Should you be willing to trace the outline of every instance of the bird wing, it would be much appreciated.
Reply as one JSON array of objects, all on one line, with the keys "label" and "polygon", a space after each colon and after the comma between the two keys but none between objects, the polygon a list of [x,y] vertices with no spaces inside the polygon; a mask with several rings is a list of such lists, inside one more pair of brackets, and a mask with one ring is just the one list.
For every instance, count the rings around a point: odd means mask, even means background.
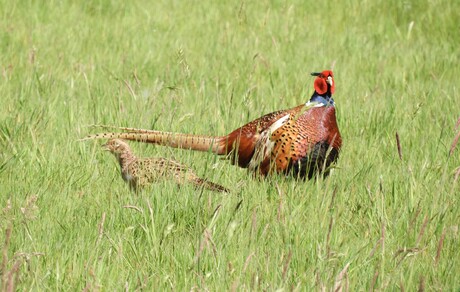
[{"label": "bird wing", "polygon": [[265,160],[270,157],[270,153],[272,152],[274,145],[275,147],[275,142],[271,138],[274,132],[278,130],[279,128],[283,127],[285,123],[289,121],[291,114],[286,114],[280,118],[271,125],[266,129],[260,133],[255,145],[254,149],[254,153],[250,161],[248,166],[249,170],[254,171],[262,165]]}]

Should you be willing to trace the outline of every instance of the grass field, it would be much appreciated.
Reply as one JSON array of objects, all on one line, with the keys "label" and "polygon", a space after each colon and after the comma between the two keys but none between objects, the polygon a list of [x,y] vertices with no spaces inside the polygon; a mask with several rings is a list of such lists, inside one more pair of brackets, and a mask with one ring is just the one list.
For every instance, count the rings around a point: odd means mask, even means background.
[{"label": "grass field", "polygon": [[[460,207],[460,144],[453,148],[460,116],[460,37],[459,28],[460,2],[454,0],[410,1],[287,1],[240,1],[236,2],[200,1],[0,1],[0,168],[1,290],[166,290],[337,290],[431,290],[458,291],[460,287]],[[114,157],[99,148],[103,141],[77,142],[80,137],[99,131],[88,125],[106,124],[201,134],[224,134],[263,114],[304,103],[312,93],[313,72],[334,66],[338,121],[344,142],[337,168],[328,179],[305,182],[275,177],[265,181],[254,180],[246,171],[210,154],[132,143],[133,150],[144,156],[173,157],[193,167],[198,174],[233,189],[231,194],[223,195],[166,182],[134,195],[121,179]],[[395,133],[399,134],[402,158],[398,154]]]}]

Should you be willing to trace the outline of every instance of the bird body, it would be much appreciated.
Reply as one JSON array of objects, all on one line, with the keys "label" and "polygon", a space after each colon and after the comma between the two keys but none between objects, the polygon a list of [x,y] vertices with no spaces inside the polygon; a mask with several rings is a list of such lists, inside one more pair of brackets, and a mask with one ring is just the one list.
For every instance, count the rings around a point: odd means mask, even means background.
[{"label": "bird body", "polygon": [[312,73],[316,78],[314,84],[315,91],[308,102],[290,109],[273,112],[265,115],[244,125],[224,136],[207,136],[131,128],[118,128],[126,132],[118,133],[103,133],[90,135],[83,139],[118,138],[150,143],[178,148],[212,152],[218,155],[225,155],[231,159],[232,163],[264,176],[274,173],[290,174],[302,178],[312,178],[319,172],[328,175],[330,165],[337,161],[342,142],[336,119],[335,104],[332,98],[335,88],[332,71],[324,71],[320,73]]},{"label": "bird body", "polygon": [[136,190],[157,182],[168,179],[172,179],[179,185],[190,183],[198,187],[203,187],[212,191],[225,192],[229,192],[226,188],[217,184],[208,181],[199,177],[188,167],[174,160],[163,158],[139,158],[134,155],[127,143],[119,139],[110,139],[103,147],[114,154],[120,164],[122,179],[128,183],[131,189]]}]

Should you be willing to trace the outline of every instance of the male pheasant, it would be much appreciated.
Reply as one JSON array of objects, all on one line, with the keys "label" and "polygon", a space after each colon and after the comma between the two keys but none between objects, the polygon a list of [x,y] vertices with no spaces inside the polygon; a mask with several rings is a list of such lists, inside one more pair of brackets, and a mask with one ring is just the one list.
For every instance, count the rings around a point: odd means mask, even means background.
[{"label": "male pheasant", "polygon": [[332,97],[335,89],[335,85],[332,71],[326,70],[319,73],[311,73],[316,77],[314,81],[314,92],[308,102],[290,109],[273,112],[256,119],[224,136],[208,136],[176,133],[130,128],[118,128],[126,132],[118,133],[102,133],[90,135],[81,140],[109,138],[118,138],[174,147],[202,151],[210,151],[219,155],[226,155],[231,159],[232,163],[264,176],[276,173],[291,175],[301,178],[312,178],[318,173],[328,176],[331,164],[337,161],[342,143],[341,136],[337,124],[335,110],[335,103]]},{"label": "male pheasant", "polygon": [[122,178],[128,183],[131,189],[136,190],[162,180],[168,179],[172,179],[179,185],[190,183],[198,188],[203,187],[210,190],[220,192],[229,192],[229,190],[222,186],[198,177],[190,168],[173,160],[162,158],[139,158],[134,155],[127,143],[119,139],[112,139],[102,146],[103,148],[113,153],[117,159],[120,165]]}]

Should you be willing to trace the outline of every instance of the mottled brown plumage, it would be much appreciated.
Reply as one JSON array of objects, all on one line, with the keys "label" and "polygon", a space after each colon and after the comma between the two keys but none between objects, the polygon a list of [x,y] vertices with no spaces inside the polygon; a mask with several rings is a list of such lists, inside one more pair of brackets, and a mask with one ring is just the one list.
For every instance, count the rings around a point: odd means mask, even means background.
[{"label": "mottled brown plumage", "polygon": [[165,132],[132,128],[120,128],[125,133],[101,133],[88,136],[81,140],[108,138],[119,138],[180,148],[202,151],[209,151],[219,155],[227,155],[234,164],[265,176],[274,173],[290,174],[303,178],[312,178],[318,172],[328,175],[331,164],[337,161],[342,142],[336,119],[335,104],[332,98],[335,88],[332,71],[324,71],[320,73],[312,73],[316,78],[314,82],[314,93],[308,102],[290,109],[269,113],[239,128],[224,136],[206,136]]},{"label": "mottled brown plumage", "polygon": [[119,139],[112,139],[102,146],[103,148],[113,153],[117,159],[120,165],[122,177],[129,185],[132,189],[137,190],[153,183],[168,179],[173,180],[179,185],[188,183],[192,184],[196,187],[203,187],[210,190],[220,192],[230,192],[226,188],[217,184],[208,181],[199,177],[188,167],[174,160],[163,158],[139,158],[134,155],[127,143]]}]

